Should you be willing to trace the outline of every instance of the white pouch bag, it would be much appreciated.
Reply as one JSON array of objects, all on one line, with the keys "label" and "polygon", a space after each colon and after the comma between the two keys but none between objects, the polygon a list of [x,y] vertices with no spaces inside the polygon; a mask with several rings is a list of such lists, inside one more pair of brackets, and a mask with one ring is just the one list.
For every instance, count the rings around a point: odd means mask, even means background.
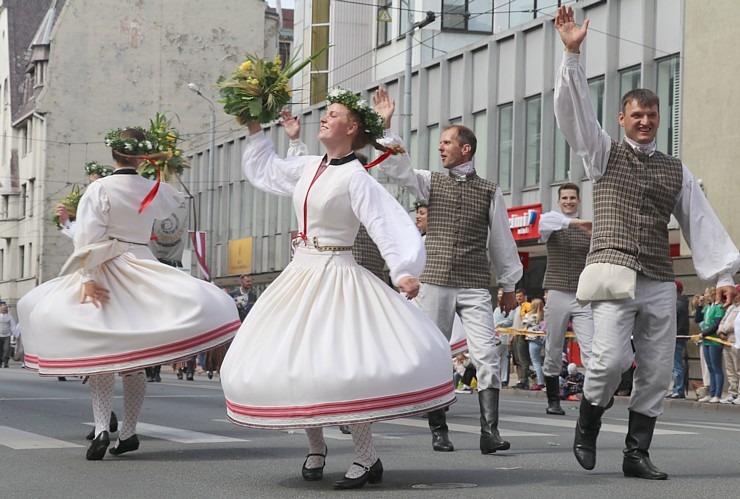
[{"label": "white pouch bag", "polygon": [[616,300],[635,297],[636,279],[637,275],[636,271],[624,266],[608,263],[594,263],[586,266],[580,276],[576,295],[576,299],[582,307],[593,301]]}]

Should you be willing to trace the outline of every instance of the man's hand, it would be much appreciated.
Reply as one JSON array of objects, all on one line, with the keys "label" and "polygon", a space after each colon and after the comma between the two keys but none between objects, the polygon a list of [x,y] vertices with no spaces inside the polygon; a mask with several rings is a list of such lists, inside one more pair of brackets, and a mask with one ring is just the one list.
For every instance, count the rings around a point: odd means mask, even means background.
[{"label": "man's hand", "polygon": [[735,286],[723,286],[716,289],[716,296],[715,301],[719,303],[723,303],[723,308],[726,308],[732,304],[735,296],[737,293]]},{"label": "man's hand", "polygon": [[56,216],[58,216],[60,221],[60,225],[64,226],[69,220],[69,213],[67,207],[60,203],[57,207],[55,212]]},{"label": "man's hand", "polygon": [[562,41],[565,46],[565,51],[576,54],[580,52],[580,46],[586,36],[589,23],[588,19],[584,21],[583,25],[579,28],[574,21],[574,15],[572,7],[562,5],[558,10],[555,19],[555,26],[560,35]]},{"label": "man's hand", "polygon": [[417,278],[409,276],[404,276],[398,283],[398,288],[406,295],[407,299],[411,299],[415,298],[418,294],[420,287],[420,282]]},{"label": "man's hand", "polygon": [[373,106],[375,111],[383,118],[386,130],[391,127],[391,120],[395,110],[395,100],[390,100],[386,89],[381,87],[376,90],[372,97]]},{"label": "man's hand", "polygon": [[290,140],[297,140],[300,136],[300,127],[301,129],[299,118],[292,115],[291,111],[284,109],[280,111],[280,123],[283,127],[287,136],[288,136]]},{"label": "man's hand", "polygon": [[592,221],[577,219],[572,219],[570,224],[587,233],[587,234],[591,234],[592,230]]},{"label": "man's hand", "polygon": [[81,303],[86,303],[89,297],[90,300],[96,308],[100,308],[100,304],[106,304],[109,300],[109,290],[106,289],[100,286],[94,281],[91,281],[83,283],[83,297]]},{"label": "man's hand", "polygon": [[504,314],[507,315],[512,311],[515,310],[518,304],[517,303],[515,295],[515,292],[511,291],[512,292],[503,292],[501,299],[501,309]]}]

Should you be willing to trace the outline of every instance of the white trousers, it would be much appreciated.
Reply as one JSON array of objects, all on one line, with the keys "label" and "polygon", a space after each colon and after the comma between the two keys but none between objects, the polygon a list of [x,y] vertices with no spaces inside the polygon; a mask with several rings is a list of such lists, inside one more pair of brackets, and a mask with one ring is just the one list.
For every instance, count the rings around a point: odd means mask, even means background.
[{"label": "white trousers", "polygon": [[456,288],[423,283],[417,298],[420,308],[426,313],[449,340],[451,338],[455,312],[459,315],[465,329],[470,357],[476,368],[476,376],[479,390],[490,388],[500,389],[499,360],[494,339],[493,311],[490,292],[486,289]]},{"label": "white trousers", "polygon": [[569,321],[571,322],[579,345],[582,365],[587,369],[590,361],[594,331],[593,313],[590,304],[582,307],[576,302],[576,294],[554,290],[548,290],[548,297],[544,312],[544,320],[546,324],[546,333],[545,356],[543,370],[544,376],[559,376],[562,369],[562,352]]},{"label": "white trousers", "polygon": [[649,417],[656,417],[662,414],[664,396],[671,382],[676,330],[676,295],[674,281],[660,282],[638,274],[634,298],[592,302],[595,331],[593,336],[592,357],[587,372],[584,385],[584,396],[595,405],[605,407],[619,385],[622,373],[630,367],[632,361],[631,336],[634,344],[634,358],[636,365],[629,409]]}]

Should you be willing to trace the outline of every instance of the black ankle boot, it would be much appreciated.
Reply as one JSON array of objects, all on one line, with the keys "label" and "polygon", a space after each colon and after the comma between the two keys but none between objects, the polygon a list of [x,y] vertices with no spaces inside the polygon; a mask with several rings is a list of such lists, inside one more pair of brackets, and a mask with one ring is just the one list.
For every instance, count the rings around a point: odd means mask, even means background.
[{"label": "black ankle boot", "polygon": [[481,426],[480,449],[482,454],[492,454],[499,450],[508,450],[510,447],[510,443],[502,439],[498,430],[499,410],[499,389],[488,388],[478,392],[481,418],[480,419]]},{"label": "black ankle boot", "polygon": [[623,472],[625,477],[635,477],[653,480],[666,480],[668,475],[654,466],[650,459],[648,450],[650,446],[657,418],[655,417],[649,417],[636,412],[630,411],[629,416],[628,433],[625,441],[626,447],[624,451],[623,466]]},{"label": "black ankle boot", "polygon": [[545,381],[548,404],[546,411],[546,414],[553,415],[565,415],[565,411],[561,408],[559,390],[559,376],[546,376]]},{"label": "black ankle boot", "polygon": [[428,422],[432,435],[432,445],[434,451],[446,452],[450,452],[454,451],[454,447],[448,436],[448,427],[446,423],[446,418],[445,409],[439,409],[428,413]]},{"label": "black ankle boot", "polygon": [[367,483],[374,484],[378,484],[382,482],[383,467],[379,458],[370,468],[359,463],[355,462],[353,464],[364,468],[366,473],[356,478],[347,478],[346,476],[342,479],[334,483],[334,488],[343,490],[350,489],[355,489],[363,487]]},{"label": "black ankle boot", "polygon": [[92,441],[87,451],[86,456],[86,460],[102,460],[108,447],[110,443],[109,433],[107,431],[103,431],[96,437]]},{"label": "black ankle boot", "polygon": [[591,470],[595,467],[596,451],[596,442],[601,426],[601,418],[606,409],[604,408],[592,405],[584,396],[581,402],[579,412],[579,417],[576,426],[573,450],[578,463],[586,470]]}]

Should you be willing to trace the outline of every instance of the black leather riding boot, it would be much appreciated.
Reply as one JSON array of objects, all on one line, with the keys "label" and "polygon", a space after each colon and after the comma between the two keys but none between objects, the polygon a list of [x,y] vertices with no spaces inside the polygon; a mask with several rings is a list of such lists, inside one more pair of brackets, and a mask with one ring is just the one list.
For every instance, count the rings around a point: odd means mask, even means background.
[{"label": "black leather riding boot", "polygon": [[560,397],[559,376],[545,376],[546,395],[547,393],[548,406],[546,410],[546,414],[555,415],[565,415],[565,411],[561,408],[560,401]]},{"label": "black leather riding boot", "polygon": [[584,469],[591,470],[595,467],[596,451],[596,442],[601,425],[601,418],[606,409],[602,407],[592,405],[584,396],[581,401],[578,421],[576,425],[573,451],[578,462]]},{"label": "black leather riding boot", "polygon": [[499,389],[490,388],[478,391],[481,418],[480,419],[481,426],[480,449],[482,454],[489,454],[494,453],[499,450],[508,450],[510,447],[510,443],[502,439],[498,431],[499,411],[499,397],[500,393]]},{"label": "black leather riding boot", "polygon": [[626,477],[636,477],[653,480],[666,480],[668,475],[654,466],[650,459],[648,450],[650,446],[657,418],[644,415],[630,410],[629,417],[628,432],[625,440],[626,446],[624,451],[623,466],[623,472]]},{"label": "black leather riding boot", "polygon": [[445,409],[439,409],[428,413],[428,422],[432,435],[432,440],[433,450],[443,452],[450,452],[454,451],[454,447],[448,436],[448,427],[446,423],[446,418]]}]

